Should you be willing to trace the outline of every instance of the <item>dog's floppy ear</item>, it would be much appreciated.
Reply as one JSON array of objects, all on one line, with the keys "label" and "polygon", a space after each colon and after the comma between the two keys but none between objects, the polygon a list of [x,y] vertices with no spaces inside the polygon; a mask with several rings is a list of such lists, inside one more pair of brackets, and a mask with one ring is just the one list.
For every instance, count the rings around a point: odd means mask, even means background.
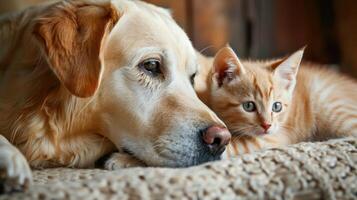
[{"label": "dog's floppy ear", "polygon": [[103,70],[101,65],[100,54],[103,39],[119,18],[119,15],[110,3],[85,3],[81,1],[64,1],[51,6],[46,12],[44,16],[40,17],[36,22],[34,29],[34,33],[42,45],[48,61],[51,68],[63,85],[73,94],[79,97],[89,97],[93,95],[99,86],[101,75]]}]

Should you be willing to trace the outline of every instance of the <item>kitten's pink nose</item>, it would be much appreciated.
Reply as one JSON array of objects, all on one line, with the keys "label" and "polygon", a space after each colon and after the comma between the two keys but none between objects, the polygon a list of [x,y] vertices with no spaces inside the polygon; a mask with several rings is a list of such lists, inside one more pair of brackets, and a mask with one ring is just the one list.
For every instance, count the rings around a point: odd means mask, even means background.
[{"label": "kitten's pink nose", "polygon": [[266,132],[271,126],[271,124],[264,122],[261,124],[261,126],[265,131]]}]

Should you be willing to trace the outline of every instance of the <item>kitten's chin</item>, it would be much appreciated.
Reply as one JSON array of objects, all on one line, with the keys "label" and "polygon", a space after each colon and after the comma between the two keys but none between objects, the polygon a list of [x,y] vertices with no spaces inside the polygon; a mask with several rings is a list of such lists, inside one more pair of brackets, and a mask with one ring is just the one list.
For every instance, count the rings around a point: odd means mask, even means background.
[{"label": "kitten's chin", "polygon": [[262,130],[257,130],[254,134],[254,136],[260,136],[271,135],[272,133],[272,131],[270,130],[266,131]]},{"label": "kitten's chin", "polygon": [[260,131],[258,132],[256,132],[255,135],[260,136],[268,135],[269,133],[268,132]]},{"label": "kitten's chin", "polygon": [[268,134],[269,132],[270,131],[267,132],[258,128],[254,130],[249,135],[257,137],[255,136],[263,136]]},{"label": "kitten's chin", "polygon": [[271,135],[277,132],[277,128],[276,127],[272,127],[270,128],[266,131],[263,129],[258,128],[256,129],[252,132],[254,136],[262,136]]}]

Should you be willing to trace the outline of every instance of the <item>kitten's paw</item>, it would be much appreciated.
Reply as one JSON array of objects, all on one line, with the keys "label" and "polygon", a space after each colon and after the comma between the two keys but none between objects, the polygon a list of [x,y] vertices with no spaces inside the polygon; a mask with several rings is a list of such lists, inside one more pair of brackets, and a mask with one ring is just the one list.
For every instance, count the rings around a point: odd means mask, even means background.
[{"label": "kitten's paw", "polygon": [[32,176],[31,171],[29,165],[23,155],[14,147],[8,145],[0,146],[0,193],[7,193],[19,191],[23,191],[29,188],[29,187],[32,182]]},{"label": "kitten's paw", "polygon": [[146,166],[145,163],[144,163],[131,155],[124,153],[113,153],[109,158],[109,159],[105,161],[104,166],[105,169],[110,170],[116,170],[124,168],[137,167],[141,167]]}]

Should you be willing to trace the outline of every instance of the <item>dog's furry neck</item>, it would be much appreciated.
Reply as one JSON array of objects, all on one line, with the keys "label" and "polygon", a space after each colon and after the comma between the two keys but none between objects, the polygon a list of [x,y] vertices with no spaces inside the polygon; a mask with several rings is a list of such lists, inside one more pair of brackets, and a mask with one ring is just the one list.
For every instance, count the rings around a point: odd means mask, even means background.
[{"label": "dog's furry neck", "polygon": [[[100,134],[106,130],[104,130],[95,106],[90,99],[82,99],[72,95],[53,78],[48,71],[37,77],[37,79],[29,78],[31,86],[25,91],[30,91],[25,99],[14,98],[16,96],[5,96],[1,93],[0,109],[3,114],[0,118],[0,131],[15,145],[20,149],[27,159],[32,167],[56,167],[60,166],[79,167],[88,167],[93,165],[95,160],[114,149],[114,145]],[[2,99],[9,99],[7,101]]]}]

